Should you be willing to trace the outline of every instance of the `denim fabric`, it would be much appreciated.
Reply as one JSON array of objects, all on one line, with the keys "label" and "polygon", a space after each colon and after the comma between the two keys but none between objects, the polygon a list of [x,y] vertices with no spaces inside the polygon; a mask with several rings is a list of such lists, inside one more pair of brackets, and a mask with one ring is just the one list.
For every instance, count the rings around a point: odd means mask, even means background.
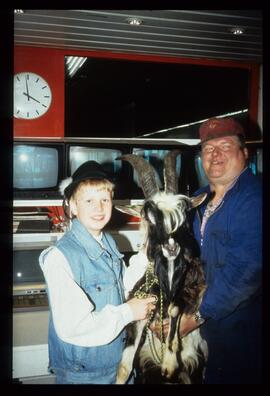
[{"label": "denim fabric", "polygon": [[[114,385],[116,381],[116,372],[114,367],[112,369],[105,371],[100,372],[81,376],[75,374],[60,370],[59,369],[55,371],[56,377],[56,384],[110,384]],[[134,374],[132,374],[126,385],[134,385]]]},{"label": "denim fabric", "polygon": [[[68,261],[74,276],[76,282],[79,284],[95,305],[96,311],[100,311],[106,304],[118,305],[124,302],[122,279],[122,256],[117,249],[114,240],[108,234],[104,233],[102,241],[104,248],[91,236],[78,220],[74,220],[70,231],[65,234],[58,242],[56,246],[65,256]],[[64,342],[57,335],[50,314],[49,327],[49,350],[50,368],[55,371],[58,379],[62,383],[87,383],[106,384],[114,383],[118,365],[120,361],[124,344],[124,331],[114,340],[106,345],[94,347],[83,347]]]},{"label": "denim fabric", "polygon": [[101,370],[97,372],[85,373],[81,374],[59,369],[55,370],[56,378],[56,384],[102,384],[115,384],[116,380],[116,371],[114,366],[110,369],[106,370]]}]

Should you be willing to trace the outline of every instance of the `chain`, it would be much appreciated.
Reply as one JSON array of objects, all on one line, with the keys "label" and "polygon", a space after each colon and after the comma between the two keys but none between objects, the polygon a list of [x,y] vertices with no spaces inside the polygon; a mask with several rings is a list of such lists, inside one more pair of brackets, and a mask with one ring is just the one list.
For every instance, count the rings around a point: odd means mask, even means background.
[{"label": "chain", "polygon": [[150,349],[153,357],[157,364],[161,364],[163,360],[164,354],[164,343],[163,324],[163,295],[160,287],[160,316],[159,325],[160,329],[161,347],[161,355],[160,357],[155,346],[153,332],[147,326],[147,333]]},{"label": "chain", "polygon": [[[149,291],[151,288],[155,283],[158,285],[159,285],[158,279],[156,275],[154,273],[154,267],[152,262],[149,262],[146,272],[146,282],[140,286],[140,288],[134,293],[134,297],[142,299],[150,296]],[[156,298],[156,303],[158,300],[157,296],[153,296]]]},{"label": "chain", "polygon": [[[163,361],[164,351],[164,345],[163,322],[163,295],[160,287],[160,317],[159,324],[160,328],[161,344],[161,358],[159,355],[155,347],[153,334],[149,328],[151,322],[154,314],[152,311],[147,321],[145,328],[147,332],[148,339],[152,355],[155,361],[159,364]],[[154,266],[152,262],[149,262],[146,272],[146,282],[134,293],[134,297],[142,299],[150,296],[149,291],[154,284],[159,285],[158,277],[154,274]],[[158,301],[158,297],[154,296],[156,299],[156,304]]]}]

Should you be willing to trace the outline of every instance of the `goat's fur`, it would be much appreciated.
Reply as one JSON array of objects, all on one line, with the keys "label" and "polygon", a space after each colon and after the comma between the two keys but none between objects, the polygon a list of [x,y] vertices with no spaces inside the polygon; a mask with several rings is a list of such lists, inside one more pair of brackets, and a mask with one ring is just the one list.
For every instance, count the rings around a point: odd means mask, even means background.
[{"label": "goat's fur", "polygon": [[[151,353],[148,338],[143,330],[147,321],[140,321],[127,326],[127,342],[118,371],[117,383],[126,383],[134,366],[139,374],[139,380],[144,383],[187,383],[202,382],[203,364],[207,357],[207,344],[201,339],[199,328],[180,340],[178,334],[179,325],[182,314],[194,314],[198,310],[205,287],[204,278],[200,260],[197,258],[199,253],[197,245],[189,227],[186,217],[191,204],[190,199],[184,196],[176,196],[157,193],[152,200],[147,200],[142,209],[142,215],[146,228],[147,241],[146,252],[148,259],[154,263],[154,270],[159,280],[159,285],[154,284],[148,293],[160,297],[160,289],[162,289],[164,318],[169,317],[170,322],[169,331],[165,343],[163,360],[160,365],[156,362]],[[130,297],[146,282],[145,274],[137,283],[130,294]],[[161,357],[161,342],[156,336],[152,334],[154,345]],[[158,319],[160,314],[160,307],[158,303],[153,320]]]},{"label": "goat's fur", "polygon": [[[116,207],[122,211],[140,216],[145,229],[145,253],[149,261],[153,266],[153,270],[158,282],[152,284],[147,293],[156,296],[158,300],[155,311],[151,320],[159,321],[169,317],[169,330],[163,345],[157,335],[146,328],[147,320],[136,321],[127,326],[127,341],[117,373],[117,384],[123,384],[127,382],[134,368],[136,369],[136,382],[143,383],[202,383],[204,365],[207,358],[207,343],[201,338],[199,329],[194,330],[186,336],[180,339],[179,334],[180,321],[183,314],[192,315],[198,311],[206,287],[202,267],[199,258],[199,249],[189,224],[189,210],[193,207],[197,206],[205,199],[206,194],[192,198],[174,193],[175,177],[171,169],[163,173],[169,175],[170,180],[166,192],[155,191],[157,186],[153,186],[153,195],[147,198],[141,207]],[[145,273],[140,280],[136,283],[129,296],[130,299],[147,281],[149,274]],[[176,153],[172,153],[166,162],[168,166],[175,163]],[[137,164],[137,160],[128,155],[127,161]],[[144,165],[142,160],[139,160],[140,170]],[[153,356],[153,348],[156,352],[157,356]],[[162,307],[160,302],[162,296]]]}]

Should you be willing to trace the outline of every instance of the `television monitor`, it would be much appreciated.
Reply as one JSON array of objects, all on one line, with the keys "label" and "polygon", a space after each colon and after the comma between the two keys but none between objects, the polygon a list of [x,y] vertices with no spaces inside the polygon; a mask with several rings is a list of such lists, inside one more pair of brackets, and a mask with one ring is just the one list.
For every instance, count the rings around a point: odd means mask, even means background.
[{"label": "television monitor", "polygon": [[208,181],[202,166],[202,161],[200,152],[195,155],[195,168],[198,181],[198,187],[200,188],[206,186],[208,183]]},{"label": "television monitor", "polygon": [[263,172],[263,152],[262,148],[256,148],[252,150],[250,150],[249,155],[248,165],[251,170],[253,174],[261,177]]},{"label": "television monitor", "polygon": [[43,250],[42,248],[38,249],[15,249],[13,252],[13,285],[16,286],[30,284],[45,284],[45,281],[43,273],[39,265],[39,256]]},{"label": "television monitor", "polygon": [[124,154],[128,154],[130,149],[128,145],[116,145],[108,143],[99,144],[89,143],[69,143],[66,151],[67,159],[67,175],[72,176],[78,167],[88,160],[93,160],[101,164],[111,177],[115,185],[114,199],[117,200],[126,199],[130,198],[129,192],[130,190],[128,184],[130,180],[130,171],[124,161],[117,159]]},{"label": "television monitor", "polygon": [[58,190],[60,181],[65,178],[64,171],[64,145],[60,143],[39,142],[22,141],[14,143],[13,154],[13,177],[14,199],[60,199],[61,197],[60,193]]}]

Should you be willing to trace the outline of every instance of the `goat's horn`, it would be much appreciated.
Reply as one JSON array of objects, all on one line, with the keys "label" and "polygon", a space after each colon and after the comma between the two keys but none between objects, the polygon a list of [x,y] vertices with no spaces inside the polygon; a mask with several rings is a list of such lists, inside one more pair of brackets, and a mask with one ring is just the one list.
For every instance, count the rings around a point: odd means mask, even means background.
[{"label": "goat's horn", "polygon": [[148,163],[143,157],[133,154],[127,154],[117,158],[118,159],[125,160],[129,162],[133,167],[137,171],[139,184],[143,191],[145,198],[147,199],[154,195],[159,189],[158,183],[155,175],[155,171],[151,164]]},{"label": "goat's horn", "polygon": [[177,194],[178,192],[178,178],[176,172],[176,158],[181,152],[178,150],[172,150],[165,156],[164,161],[164,189],[166,193],[170,193]]}]

